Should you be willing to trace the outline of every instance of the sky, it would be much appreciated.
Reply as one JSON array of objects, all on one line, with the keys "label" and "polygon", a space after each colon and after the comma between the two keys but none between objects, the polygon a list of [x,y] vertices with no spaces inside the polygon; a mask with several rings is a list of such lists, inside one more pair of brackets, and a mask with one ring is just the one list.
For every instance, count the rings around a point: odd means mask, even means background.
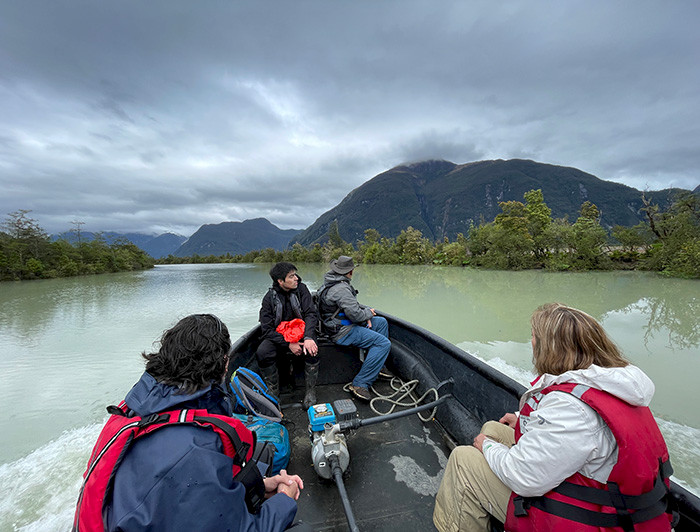
[{"label": "sky", "polygon": [[677,187],[694,190],[700,181],[700,1],[526,1],[360,0],[150,1],[2,0],[0,4],[0,218],[24,208],[50,234],[81,226],[83,231],[174,232],[189,237],[200,225],[265,217],[280,228],[304,229],[362,183],[397,165],[440,158],[459,164],[481,160],[522,158],[571,167],[643,190]]}]

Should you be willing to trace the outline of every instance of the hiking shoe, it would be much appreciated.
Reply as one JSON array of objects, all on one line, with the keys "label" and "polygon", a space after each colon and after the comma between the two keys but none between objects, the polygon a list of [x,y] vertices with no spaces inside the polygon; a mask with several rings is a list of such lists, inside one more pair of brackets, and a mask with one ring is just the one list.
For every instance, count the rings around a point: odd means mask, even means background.
[{"label": "hiking shoe", "polygon": [[349,387],[349,391],[356,397],[361,400],[369,402],[371,400],[371,396],[370,392],[368,388],[362,387],[358,387],[351,384]]},{"label": "hiking shoe", "polygon": [[378,376],[381,379],[387,380],[391,380],[394,376],[392,372],[388,370],[386,366],[383,366],[380,370]]}]

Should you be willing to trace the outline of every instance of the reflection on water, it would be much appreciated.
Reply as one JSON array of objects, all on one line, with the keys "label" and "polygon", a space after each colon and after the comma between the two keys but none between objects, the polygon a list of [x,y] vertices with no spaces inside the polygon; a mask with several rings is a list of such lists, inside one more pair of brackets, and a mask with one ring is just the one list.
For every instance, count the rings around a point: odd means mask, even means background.
[{"label": "reflection on water", "polygon": [[[27,530],[64,530],[68,528],[74,491],[94,438],[92,434],[85,436],[84,427],[98,427],[105,416],[104,406],[120,401],[144,369],[140,353],[151,348],[154,341],[180,318],[191,313],[210,312],[221,316],[235,339],[256,324],[260,302],[271,282],[268,273],[270,265],[162,265],[151,271],[76,278],[0,284],[0,381],[5,407],[0,414],[0,431],[3,435],[0,459],[0,484],[5,490],[17,476],[32,476],[31,498],[0,498],[0,529],[14,529],[33,522]],[[686,448],[700,429],[700,417],[696,410],[696,376],[700,371],[700,281],[669,279],[639,272],[567,273],[479,271],[469,269],[375,265],[358,267],[353,280],[363,303],[415,323],[509,371],[527,377],[531,364],[529,316],[538,305],[555,300],[584,310],[600,320],[627,356],[653,378],[657,391],[652,408],[665,422],[664,434],[685,434],[671,440],[672,454],[681,458],[677,474],[687,482],[695,482],[700,465],[697,447]],[[326,266],[298,264],[303,279],[313,291],[321,285]],[[44,482],[41,475],[53,468],[64,478]],[[71,473],[63,470],[66,448],[72,449]]]},{"label": "reflection on water", "polygon": [[640,304],[646,306],[645,312],[649,317],[648,324],[645,328],[644,340],[646,344],[657,336],[665,336],[670,347],[678,349],[686,349],[697,348],[700,344],[700,297],[691,293],[684,292],[675,295],[676,299],[673,305],[668,304],[666,298],[648,298],[644,300],[640,300]]}]

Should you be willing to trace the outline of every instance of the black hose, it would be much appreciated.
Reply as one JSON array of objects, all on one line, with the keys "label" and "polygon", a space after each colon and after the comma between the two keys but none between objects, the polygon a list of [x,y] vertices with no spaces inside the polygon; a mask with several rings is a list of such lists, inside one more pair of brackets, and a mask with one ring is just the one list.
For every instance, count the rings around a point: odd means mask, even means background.
[{"label": "black hose", "polygon": [[359,532],[352,510],[342,477],[343,473],[337,455],[331,454],[328,459],[331,466],[332,473],[337,486],[346,516],[349,528],[351,532]]},{"label": "black hose", "polygon": [[396,412],[389,414],[377,416],[367,419],[354,419],[339,423],[341,431],[349,428],[354,429],[360,427],[392,420],[410,415],[426,410],[434,408],[453,396],[450,393],[442,396],[435,401],[405,410]]}]

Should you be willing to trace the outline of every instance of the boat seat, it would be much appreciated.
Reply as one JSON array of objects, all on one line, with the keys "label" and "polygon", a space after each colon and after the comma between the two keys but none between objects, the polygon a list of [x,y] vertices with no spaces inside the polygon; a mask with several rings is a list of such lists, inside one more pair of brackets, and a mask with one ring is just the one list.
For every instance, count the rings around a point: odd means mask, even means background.
[{"label": "boat seat", "polygon": [[[317,385],[336,384],[348,384],[360,370],[362,363],[360,356],[360,349],[355,346],[344,346],[336,344],[326,337],[322,337],[316,341],[319,349],[320,365],[321,363]],[[281,373],[281,380],[283,384],[291,384],[295,387],[304,387],[304,357],[295,357],[289,352],[287,361],[278,361]],[[288,382],[287,375],[291,375],[291,382]],[[284,368],[289,368],[289,371],[284,371]]]}]

